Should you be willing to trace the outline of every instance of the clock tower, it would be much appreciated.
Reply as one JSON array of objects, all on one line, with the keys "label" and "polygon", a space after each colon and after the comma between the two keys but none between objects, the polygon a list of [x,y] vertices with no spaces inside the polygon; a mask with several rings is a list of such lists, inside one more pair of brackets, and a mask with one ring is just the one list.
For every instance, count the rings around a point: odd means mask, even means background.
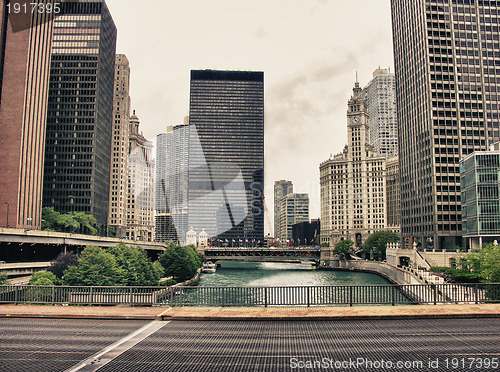
[{"label": "clock tower", "polygon": [[322,243],[329,243],[332,247],[342,239],[351,239],[358,248],[374,232],[387,229],[386,218],[386,201],[385,156],[378,156],[376,149],[369,142],[369,117],[363,91],[356,80],[352,96],[348,102],[347,121],[348,143],[343,152],[320,165],[321,207],[321,216],[322,220],[321,229]]}]

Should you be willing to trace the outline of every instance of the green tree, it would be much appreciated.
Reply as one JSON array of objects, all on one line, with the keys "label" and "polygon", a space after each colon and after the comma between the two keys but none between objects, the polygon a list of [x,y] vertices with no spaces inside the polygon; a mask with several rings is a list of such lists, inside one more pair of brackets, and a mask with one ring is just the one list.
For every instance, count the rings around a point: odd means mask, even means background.
[{"label": "green tree", "polygon": [[476,274],[480,278],[482,282],[491,283],[500,283],[500,246],[492,244],[488,244],[482,249],[469,253],[460,259],[459,263],[462,267],[467,269],[471,272]]},{"label": "green tree", "polygon": [[157,285],[160,278],[159,273],[153,269],[153,265],[149,259],[145,250],[139,247],[130,247],[121,242],[119,244],[108,249],[108,252],[114,256],[118,265],[124,271],[124,284],[127,286],[153,286]]},{"label": "green tree", "polygon": [[4,273],[0,273],[0,285],[8,285],[8,276]]},{"label": "green tree", "polygon": [[126,272],[117,263],[115,256],[99,247],[93,246],[88,246],[82,251],[78,266],[71,266],[64,272],[63,279],[65,285],[76,286],[119,286],[124,285]]},{"label": "green tree", "polygon": [[80,212],[72,214],[62,214],[49,207],[42,208],[42,230],[46,231],[69,232],[78,232],[90,235],[96,235],[97,231],[96,227],[97,222],[94,216]]},{"label": "green tree", "polygon": [[381,261],[386,259],[386,247],[388,243],[396,243],[400,240],[400,236],[396,233],[392,231],[379,231],[369,236],[362,246],[363,251],[369,255],[372,259]]},{"label": "green tree", "polygon": [[165,274],[165,270],[160,261],[155,261],[153,264],[153,270],[154,270],[156,274],[155,274],[159,279],[163,278]]},{"label": "green tree", "polygon": [[85,212],[79,212],[74,214],[73,218],[76,223],[75,225],[78,225],[78,229],[80,233],[88,235],[96,235],[97,231],[97,230],[95,226],[97,225],[97,221],[93,215],[89,215],[84,213]]},{"label": "green tree", "polygon": [[30,279],[29,282],[30,285],[41,286],[49,286],[60,285],[61,281],[51,272],[45,272],[41,271],[33,274]]},{"label": "green tree", "polygon": [[201,257],[194,246],[182,246],[171,244],[164,253],[160,256],[159,260],[165,270],[165,275],[168,277],[173,277],[178,282],[187,280],[193,277],[202,265]]},{"label": "green tree", "polygon": [[335,244],[335,247],[333,251],[334,254],[339,256],[341,260],[346,260],[350,258],[350,253],[354,244],[354,242],[353,241],[348,239],[349,240],[343,240]]}]

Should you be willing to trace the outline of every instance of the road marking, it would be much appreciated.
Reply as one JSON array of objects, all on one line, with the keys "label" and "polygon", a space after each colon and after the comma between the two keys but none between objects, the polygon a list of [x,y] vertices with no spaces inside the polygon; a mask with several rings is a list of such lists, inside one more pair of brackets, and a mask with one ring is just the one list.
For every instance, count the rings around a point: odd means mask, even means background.
[{"label": "road marking", "polygon": [[84,372],[97,371],[97,370],[137,344],[154,333],[165,325],[169,323],[169,321],[165,322],[153,321],[121,339],[81,362],[65,371],[66,372],[74,372],[79,371]]}]

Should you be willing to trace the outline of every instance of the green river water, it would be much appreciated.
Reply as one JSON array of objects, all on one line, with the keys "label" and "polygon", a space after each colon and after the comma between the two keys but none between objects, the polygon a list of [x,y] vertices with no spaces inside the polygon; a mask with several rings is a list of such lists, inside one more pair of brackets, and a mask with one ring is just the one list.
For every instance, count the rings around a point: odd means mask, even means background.
[{"label": "green river water", "polygon": [[229,286],[244,287],[297,286],[326,286],[359,285],[370,285],[391,284],[388,280],[378,275],[360,272],[313,270],[311,264],[289,263],[253,262],[225,261],[217,261],[222,266],[217,268],[216,273],[203,273],[198,284],[205,287],[214,286],[231,287]]}]

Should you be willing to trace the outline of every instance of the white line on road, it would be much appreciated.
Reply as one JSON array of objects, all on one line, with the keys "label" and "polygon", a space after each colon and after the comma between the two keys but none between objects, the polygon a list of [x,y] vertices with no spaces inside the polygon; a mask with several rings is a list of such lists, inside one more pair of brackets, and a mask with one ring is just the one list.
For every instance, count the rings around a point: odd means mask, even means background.
[{"label": "white line on road", "polygon": [[169,322],[152,321],[144,326],[95,354],[67,370],[64,372],[77,372],[75,371],[85,372],[96,371],[120,355],[134,346],[160,329]]}]

